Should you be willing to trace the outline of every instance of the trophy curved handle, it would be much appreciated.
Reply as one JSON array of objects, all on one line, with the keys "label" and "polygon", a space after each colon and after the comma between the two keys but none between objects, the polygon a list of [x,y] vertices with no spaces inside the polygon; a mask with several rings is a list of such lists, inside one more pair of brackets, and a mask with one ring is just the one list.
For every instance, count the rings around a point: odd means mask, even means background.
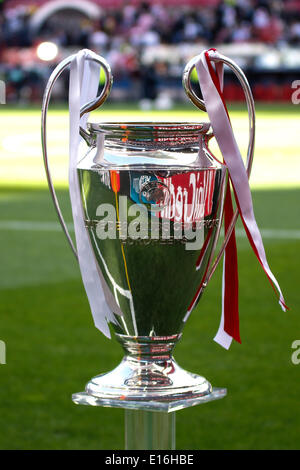
[{"label": "trophy curved handle", "polygon": [[[66,236],[69,244],[77,260],[78,258],[77,252],[62,214],[53,183],[48,159],[47,142],[47,115],[50,98],[55,83],[62,73],[71,63],[75,56],[74,54],[63,60],[53,71],[47,83],[43,97],[41,130],[42,148],[43,157],[48,185],[54,205],[59,221]],[[89,58],[86,58],[100,64],[105,73],[105,84],[100,95],[90,102],[83,106],[80,110],[80,117],[89,112],[101,106],[107,98],[111,90],[113,79],[110,67],[104,58],[95,55],[95,57]],[[80,126],[80,134],[90,146],[92,144],[92,140],[88,132]]]},{"label": "trophy curved handle", "polygon": [[[249,140],[247,152],[246,167],[247,174],[249,179],[251,172],[254,154],[255,134],[255,106],[253,97],[249,83],[244,73],[236,63],[230,59],[220,54],[218,58],[211,57],[211,60],[215,62],[222,62],[230,68],[237,77],[243,89],[246,100],[249,122]],[[183,81],[183,87],[187,95],[194,105],[205,112],[206,109],[204,101],[198,97],[192,88],[191,83],[191,73],[200,57],[196,56],[190,60],[184,69],[182,83]],[[220,261],[238,218],[238,210],[236,209],[229,225],[222,244],[218,253],[211,267],[208,271],[207,276],[203,285],[205,287],[215,271],[217,266]]]}]

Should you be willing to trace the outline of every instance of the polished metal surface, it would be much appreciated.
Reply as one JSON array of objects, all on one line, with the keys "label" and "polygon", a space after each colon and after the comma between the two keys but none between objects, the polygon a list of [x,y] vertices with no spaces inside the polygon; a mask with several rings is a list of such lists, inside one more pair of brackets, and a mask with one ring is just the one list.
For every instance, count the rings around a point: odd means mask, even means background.
[{"label": "polished metal surface", "polygon": [[149,411],[153,413],[162,412],[172,413],[189,407],[195,406],[224,398],[227,394],[227,390],[225,388],[213,387],[209,394],[201,396],[199,395],[194,398],[190,398],[183,396],[175,400],[169,401],[146,400],[142,401],[127,400],[125,396],[120,399],[113,399],[109,397],[99,398],[85,392],[76,393],[71,396],[74,403],[80,405],[93,406],[108,407],[121,408],[127,410],[138,410]]},{"label": "polished metal surface", "polygon": [[[122,335],[117,335],[117,339],[121,342],[125,351],[125,356],[120,364],[112,371],[93,378],[86,386],[86,394],[95,398],[104,405],[119,406],[126,408],[149,409],[164,411],[171,411],[214,399],[213,389],[210,383],[203,377],[186,371],[178,365],[172,355],[173,348],[180,335],[173,337],[159,337],[155,336],[143,337],[130,337]],[[227,393],[223,389],[223,396]]]},{"label": "polished metal surface", "polygon": [[[49,163],[47,145],[47,114],[52,91],[55,83],[62,73],[71,63],[75,56],[76,55],[71,55],[61,62],[53,71],[48,81],[44,92],[42,108],[41,123],[41,130],[42,150],[45,168],[49,189],[59,221],[66,236],[69,244],[76,258],[77,258],[77,253],[60,208],[53,183]],[[104,58],[98,56],[90,60],[98,63],[103,69],[105,73],[105,83],[100,95],[93,100],[82,107],[80,111],[80,116],[81,118],[84,114],[101,106],[109,95],[112,87],[113,79],[110,67]],[[92,143],[91,139],[88,133],[81,126],[80,133],[89,145]]]},{"label": "polished metal surface", "polygon": [[173,151],[177,149],[191,148],[194,145],[198,146],[200,136],[206,134],[210,127],[210,123],[182,122],[175,123],[167,122],[128,122],[120,124],[112,122],[98,124],[92,123],[88,123],[88,129],[91,137],[95,143],[99,132],[105,135],[106,145],[116,149],[126,148],[127,154],[130,149],[155,150],[161,149],[165,152],[168,148]]},{"label": "polished metal surface", "polygon": [[[182,330],[188,309],[212,259],[222,215],[224,187],[226,168],[213,159],[206,149],[203,135],[198,133],[196,146],[193,140],[182,149],[157,149],[153,129],[148,133],[147,149],[133,148],[132,142],[128,151],[124,142],[112,148],[109,133],[105,143],[103,159],[99,161],[97,157],[98,147],[92,148],[78,166],[78,173],[81,187],[85,221],[99,266],[108,285],[123,313],[122,317],[116,316],[113,327],[117,333],[138,336],[161,336],[177,334]],[[195,250],[186,235],[199,239],[199,246]],[[183,134],[185,140],[185,130],[176,129],[178,138]],[[155,185],[159,200],[153,200]],[[107,238],[101,239],[98,235],[107,232]],[[109,205],[110,213],[108,218],[105,205]],[[161,187],[162,183],[168,194],[164,195]],[[203,245],[206,250],[200,255]],[[141,211],[141,217],[135,217]],[[195,129],[201,127],[196,123]]]},{"label": "polished metal surface", "polygon": [[210,125],[206,123],[105,123],[100,125],[90,124],[89,129],[94,141],[100,143],[92,146],[79,162],[78,169],[86,225],[98,264],[108,286],[123,314],[117,315],[111,326],[126,355],[119,366],[111,372],[94,377],[87,385],[84,393],[74,395],[73,400],[77,403],[95,404],[105,406],[120,406],[126,408],[162,410],[169,411],[223,397],[227,391],[215,391],[205,378],[185,371],[177,364],[172,355],[174,346],[180,337],[188,316],[195,303],[195,295],[200,296],[209,267],[213,260],[222,219],[225,184],[227,169],[215,159],[207,149],[207,133]]}]

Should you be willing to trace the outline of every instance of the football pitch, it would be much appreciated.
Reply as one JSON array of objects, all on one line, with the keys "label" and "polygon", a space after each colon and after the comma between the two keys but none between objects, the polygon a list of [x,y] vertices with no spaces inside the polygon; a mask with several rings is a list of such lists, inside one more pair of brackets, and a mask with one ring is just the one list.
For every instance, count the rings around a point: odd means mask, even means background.
[{"label": "football pitch", "polygon": [[[0,340],[6,343],[6,364],[0,364],[0,449],[124,449],[124,411],[119,409],[76,406],[71,401],[72,393],[81,391],[91,377],[115,368],[122,358],[121,348],[114,339],[109,340],[102,336],[94,326],[77,264],[58,225],[46,184],[40,146],[40,110],[32,109],[2,108],[0,116],[0,296]],[[299,280],[300,242],[300,175],[299,106],[261,106],[257,107],[256,149],[251,182],[256,219],[261,230],[270,266],[280,284],[290,310],[282,313],[275,296],[238,223],[241,346],[235,342],[227,352],[212,340],[219,326],[221,310],[221,265],[217,270],[200,302],[188,321],[174,354],[177,361],[183,368],[204,376],[215,386],[228,388],[228,396],[224,399],[176,412],[177,449],[299,449],[300,409],[300,365],[292,361],[292,343],[300,338]],[[55,108],[49,114],[49,152],[60,203],[67,222],[72,222],[67,186],[68,117],[65,109]],[[145,114],[133,106],[120,107],[108,105],[90,115],[90,121],[203,121],[207,116],[189,106],[182,106],[170,111],[151,111]],[[248,129],[247,116],[243,108],[235,105],[231,112],[235,133],[244,155],[247,149]]]}]

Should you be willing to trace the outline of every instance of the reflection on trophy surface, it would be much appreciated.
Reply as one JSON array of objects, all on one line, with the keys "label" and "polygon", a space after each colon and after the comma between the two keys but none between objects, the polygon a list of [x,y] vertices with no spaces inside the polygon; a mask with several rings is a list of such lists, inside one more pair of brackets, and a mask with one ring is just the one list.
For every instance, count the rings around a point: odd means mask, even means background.
[{"label": "reflection on trophy surface", "polygon": [[125,124],[119,126],[115,124],[91,125],[89,130],[96,140],[100,131],[105,137],[105,152],[98,160],[97,147],[91,149],[78,165],[78,172],[86,225],[98,264],[110,291],[120,308],[122,315],[115,315],[112,325],[118,339],[126,353],[124,360],[114,371],[94,378],[87,386],[86,393],[101,399],[120,400],[120,407],[127,401],[172,401],[181,399],[214,398],[211,385],[203,378],[182,370],[172,358],[172,350],[178,340],[191,310],[196,304],[204,284],[208,268],[213,257],[221,221],[226,168],[216,161],[206,149],[207,124]]}]

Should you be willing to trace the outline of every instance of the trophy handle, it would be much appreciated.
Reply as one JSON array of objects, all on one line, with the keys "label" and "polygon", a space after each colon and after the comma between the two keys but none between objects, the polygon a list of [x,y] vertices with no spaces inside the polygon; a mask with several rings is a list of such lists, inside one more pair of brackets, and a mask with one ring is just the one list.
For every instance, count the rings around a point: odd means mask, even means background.
[{"label": "trophy handle", "polygon": [[[47,113],[50,99],[53,88],[56,81],[62,73],[71,63],[75,56],[75,54],[63,60],[53,71],[47,83],[43,97],[42,112],[42,120],[41,124],[42,132],[42,148],[44,164],[49,188],[57,215],[58,215],[59,221],[66,236],[70,246],[77,260],[78,258],[77,252],[70,235],[61,211],[53,183],[49,165],[47,147],[47,136],[46,131],[47,117]],[[83,106],[80,110],[80,117],[89,112],[101,106],[108,96],[111,90],[113,79],[110,67],[104,58],[95,55],[95,57],[89,58],[87,59],[99,63],[104,70],[105,74],[105,84],[100,95],[90,102]],[[92,143],[92,139],[88,132],[81,127],[80,128],[80,134],[90,146]]]},{"label": "trophy handle", "polygon": [[[246,168],[247,174],[249,179],[252,167],[254,153],[255,133],[255,106],[253,97],[249,83],[244,73],[236,63],[230,59],[220,54],[218,59],[211,57],[212,61],[217,62],[221,61],[231,69],[237,77],[243,89],[246,100],[249,120],[249,140],[247,153]],[[191,73],[200,56],[196,56],[190,60],[184,69],[182,83],[183,81],[183,87],[187,95],[194,105],[200,109],[206,112],[205,102],[199,98],[193,90],[191,84]],[[231,221],[218,254],[215,259],[208,273],[205,281],[202,287],[205,287],[215,271],[217,266],[220,261],[238,218],[238,211],[236,208]]]}]

